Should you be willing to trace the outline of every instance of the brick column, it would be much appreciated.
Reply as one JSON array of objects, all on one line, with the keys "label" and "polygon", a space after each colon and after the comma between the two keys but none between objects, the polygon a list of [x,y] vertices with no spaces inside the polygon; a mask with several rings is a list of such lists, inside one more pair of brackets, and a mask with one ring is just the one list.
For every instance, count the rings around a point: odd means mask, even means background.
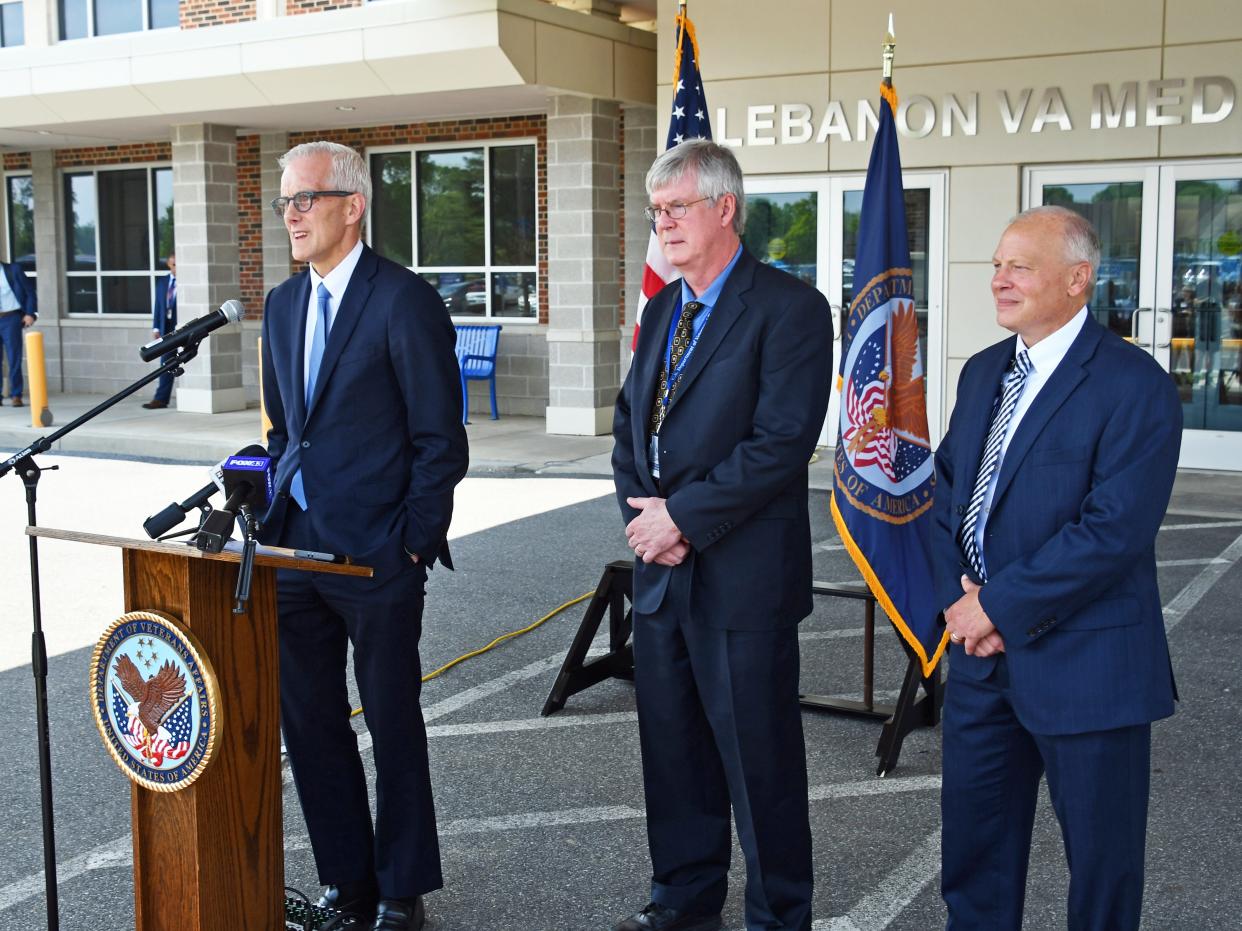
[{"label": "brick column", "polygon": [[650,233],[650,225],[641,212],[649,202],[645,187],[645,177],[657,153],[656,109],[649,105],[631,104],[624,106],[624,141],[625,163],[623,198],[623,207],[626,217],[625,258],[624,276],[626,301],[620,351],[621,370],[623,375],[629,370],[634,327]]},{"label": "brick column", "polygon": [[259,141],[260,176],[262,193],[263,215],[262,235],[263,249],[263,285],[265,293],[284,281],[290,276],[291,260],[291,247],[288,233],[281,219],[277,218],[267,205],[280,194],[280,184],[282,172],[276,160],[289,149],[287,132],[260,134]]},{"label": "brick column", "polygon": [[64,391],[60,324],[63,316],[62,303],[66,303],[65,280],[61,271],[65,267],[63,193],[55,163],[55,152],[51,150],[31,152],[31,163],[34,192],[34,226],[39,316],[37,325],[44,335],[44,347],[49,391]]},{"label": "brick column", "polygon": [[[239,297],[237,225],[236,129],[214,124],[187,124],[172,126],[172,146],[175,238],[178,263],[178,319],[182,324],[218,308],[227,300]],[[237,325],[217,330],[201,343],[198,356],[177,383],[177,409],[208,414],[246,408],[242,377],[241,332]]]},{"label": "brick column", "polygon": [[619,239],[616,213],[619,189],[618,103],[570,95],[554,95],[549,98],[547,126],[549,330],[549,404],[545,412],[548,433],[598,436],[610,432],[615,398],[620,385],[619,276]]}]

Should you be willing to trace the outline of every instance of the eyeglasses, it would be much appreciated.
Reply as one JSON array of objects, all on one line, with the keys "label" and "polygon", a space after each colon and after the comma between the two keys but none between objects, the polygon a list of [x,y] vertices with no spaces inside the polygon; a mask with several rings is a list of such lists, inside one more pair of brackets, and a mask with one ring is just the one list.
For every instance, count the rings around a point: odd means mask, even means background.
[{"label": "eyeglasses", "polygon": [[310,211],[316,198],[323,197],[345,197],[352,196],[355,192],[334,190],[326,191],[302,191],[288,197],[281,196],[274,198],[271,202],[271,206],[277,217],[283,218],[289,204],[293,204],[298,212],[305,213]]},{"label": "eyeglasses", "polygon": [[677,220],[684,218],[687,214],[689,207],[701,202],[715,199],[710,197],[704,197],[688,203],[673,203],[666,207],[650,206],[643,208],[644,215],[652,222],[657,222],[662,214],[666,214],[670,219]]}]

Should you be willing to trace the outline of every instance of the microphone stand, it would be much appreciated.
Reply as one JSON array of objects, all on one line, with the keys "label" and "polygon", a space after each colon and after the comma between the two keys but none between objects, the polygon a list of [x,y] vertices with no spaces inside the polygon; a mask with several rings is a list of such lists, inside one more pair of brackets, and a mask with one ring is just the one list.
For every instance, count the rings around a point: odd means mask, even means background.
[{"label": "microphone stand", "polygon": [[[32,670],[35,682],[36,722],[38,737],[46,906],[49,931],[59,931],[59,911],[51,773],[50,734],[47,695],[47,652],[42,626],[37,537],[29,534],[29,542],[33,628],[32,639]],[[56,441],[139,390],[166,373],[178,377],[184,373],[184,365],[196,356],[201,338],[180,348],[169,361],[50,435],[41,438],[0,464],[0,477],[16,470],[26,489],[28,527],[36,527],[37,486],[42,472],[60,468],[55,466],[44,469],[35,462],[34,456],[48,451]]]},{"label": "microphone stand", "polygon": [[232,612],[237,615],[245,613],[251,590],[252,575],[257,543],[257,536],[259,525],[255,518],[251,507],[247,503],[240,506],[240,514],[245,526],[245,537],[235,593],[235,605]]}]

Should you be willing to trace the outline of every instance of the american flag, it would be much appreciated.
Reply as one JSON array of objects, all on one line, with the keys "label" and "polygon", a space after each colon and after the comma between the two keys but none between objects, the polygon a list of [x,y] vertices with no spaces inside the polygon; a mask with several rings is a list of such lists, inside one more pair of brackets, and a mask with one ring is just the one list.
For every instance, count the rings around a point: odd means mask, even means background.
[{"label": "american flag", "polygon": [[128,745],[151,766],[160,767],[167,761],[175,761],[188,754],[193,723],[192,714],[192,696],[187,696],[165,720],[155,735],[152,735],[149,748],[144,748],[145,729],[137,715],[129,716],[127,700],[123,690],[114,684],[112,688],[113,711],[116,721],[125,723],[122,735]]},{"label": "american flag", "polygon": [[[710,121],[699,66],[699,52],[693,25],[683,9],[676,17],[676,59],[673,77],[673,102],[665,149],[671,148],[690,138],[711,138]],[[646,256],[641,290],[638,297],[632,349],[637,344],[642,312],[647,302],[679,275],[663,255],[655,228],[652,223]]]}]

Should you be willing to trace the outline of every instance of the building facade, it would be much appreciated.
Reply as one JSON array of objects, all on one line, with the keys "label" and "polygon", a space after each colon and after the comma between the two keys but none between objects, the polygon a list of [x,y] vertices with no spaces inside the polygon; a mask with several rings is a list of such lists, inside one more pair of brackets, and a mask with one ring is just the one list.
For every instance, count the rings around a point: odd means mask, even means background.
[{"label": "building facade", "polygon": [[[298,140],[329,137],[358,147],[371,163],[377,186],[367,239],[378,251],[428,276],[459,323],[492,318],[503,325],[498,386],[502,412],[545,416],[550,432],[605,433],[625,365],[648,230],[642,218],[642,176],[663,141],[671,101],[676,3],[518,0],[146,0],[0,0],[0,135],[5,183],[5,246],[37,274],[54,391],[113,391],[143,372],[135,347],[146,339],[150,297],[168,247],[178,253],[184,320],[240,295],[251,314],[238,333],[217,332],[177,388],[179,407],[210,412],[257,403],[256,340],[262,295],[291,271],[287,238],[266,204],[278,191],[277,155]],[[1007,219],[1024,207],[1059,202],[1090,216],[1102,233],[1105,253],[1091,307],[1098,320],[1152,354],[1180,387],[1185,412],[1184,467],[1242,469],[1242,112],[1242,6],[1228,0],[1048,0],[1020,17],[1009,5],[962,0],[947,5],[894,0],[898,118],[933,440],[944,429],[964,359],[998,338],[988,285],[992,250]],[[818,286],[837,309],[848,306],[864,173],[879,102],[880,47],[887,14],[860,0],[787,0],[775,7],[738,0],[691,3],[715,139],[734,147],[748,178],[748,248]],[[835,438],[835,401],[823,438]]]}]

